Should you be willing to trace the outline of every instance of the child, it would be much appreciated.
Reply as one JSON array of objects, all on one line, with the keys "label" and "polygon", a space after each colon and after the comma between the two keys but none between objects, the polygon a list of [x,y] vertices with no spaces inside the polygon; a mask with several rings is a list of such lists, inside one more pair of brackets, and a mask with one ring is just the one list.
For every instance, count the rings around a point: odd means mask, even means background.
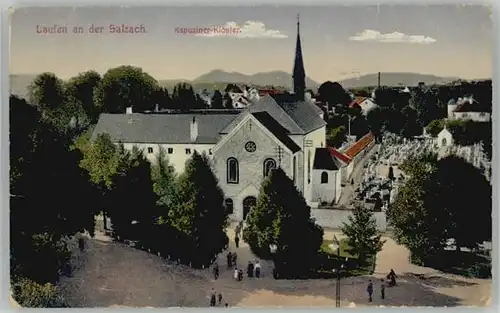
[{"label": "child", "polygon": [[372,282],[370,279],[367,287],[367,292],[369,296],[369,302],[372,302],[373,286]]},{"label": "child", "polygon": [[255,276],[256,278],[260,278],[261,270],[261,266],[258,260],[257,259],[255,266]]},{"label": "child", "polygon": [[384,279],[381,279],[381,299],[385,299],[385,284]]}]

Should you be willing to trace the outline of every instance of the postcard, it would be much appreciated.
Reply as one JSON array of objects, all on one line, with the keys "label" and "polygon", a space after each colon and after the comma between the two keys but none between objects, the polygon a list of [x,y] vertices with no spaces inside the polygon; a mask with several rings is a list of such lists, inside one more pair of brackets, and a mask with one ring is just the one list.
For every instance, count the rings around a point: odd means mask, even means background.
[{"label": "postcard", "polygon": [[11,15],[10,46],[10,218],[11,302],[20,307],[244,307],[248,308],[299,307],[414,307],[490,306],[492,297],[492,32],[491,9],[485,6],[394,6],[355,6],[27,7],[14,9]]}]

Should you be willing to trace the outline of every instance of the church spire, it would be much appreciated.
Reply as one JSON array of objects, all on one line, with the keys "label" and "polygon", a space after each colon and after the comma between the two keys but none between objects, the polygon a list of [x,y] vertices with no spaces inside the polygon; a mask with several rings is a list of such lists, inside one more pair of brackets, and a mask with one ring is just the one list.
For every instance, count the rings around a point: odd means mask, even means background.
[{"label": "church spire", "polygon": [[297,17],[297,33],[296,46],[294,66],[293,73],[293,83],[295,96],[300,100],[304,100],[305,92],[305,71],[303,62],[301,45],[300,34],[300,25],[299,14]]}]

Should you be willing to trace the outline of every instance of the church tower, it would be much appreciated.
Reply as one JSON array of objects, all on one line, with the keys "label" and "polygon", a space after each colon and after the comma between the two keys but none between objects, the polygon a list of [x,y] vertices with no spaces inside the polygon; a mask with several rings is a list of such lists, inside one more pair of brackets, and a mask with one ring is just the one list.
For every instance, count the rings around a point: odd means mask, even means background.
[{"label": "church tower", "polygon": [[300,26],[299,15],[297,18],[297,33],[296,46],[294,66],[293,73],[293,84],[295,96],[297,97],[297,100],[304,100],[305,94],[305,87],[306,89],[305,80],[305,72],[302,54],[300,35]]}]

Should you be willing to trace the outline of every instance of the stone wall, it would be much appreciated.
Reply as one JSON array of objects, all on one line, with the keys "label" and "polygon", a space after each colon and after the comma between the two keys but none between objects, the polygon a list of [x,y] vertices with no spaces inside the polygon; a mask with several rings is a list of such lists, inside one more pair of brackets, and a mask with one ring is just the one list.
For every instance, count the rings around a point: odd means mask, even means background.
[{"label": "stone wall", "polygon": [[[350,210],[321,209],[311,209],[311,217],[315,219],[317,224],[322,227],[325,228],[339,229],[343,226],[343,222],[348,222],[348,217],[352,214]],[[381,231],[387,231],[387,225],[386,216],[385,212],[374,212],[373,215],[376,221],[378,229]]]}]

